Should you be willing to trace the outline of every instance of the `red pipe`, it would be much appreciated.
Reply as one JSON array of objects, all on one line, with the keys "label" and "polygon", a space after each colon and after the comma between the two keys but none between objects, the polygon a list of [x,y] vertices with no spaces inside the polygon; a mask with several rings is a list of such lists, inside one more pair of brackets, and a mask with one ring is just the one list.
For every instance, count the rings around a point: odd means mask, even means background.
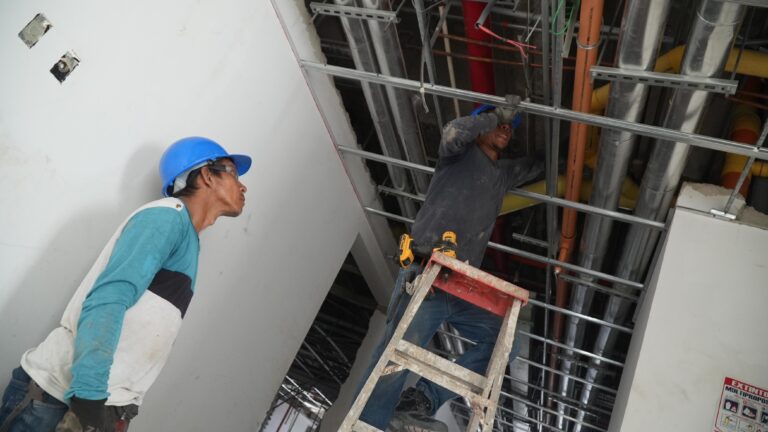
[{"label": "red pipe", "polygon": [[[477,61],[470,61],[469,65],[470,71],[471,88],[474,91],[491,95],[495,95],[495,84],[493,68],[493,64]],[[475,24],[482,13],[487,3],[479,2],[468,0],[462,0],[462,6],[464,18],[465,34],[469,39],[489,43],[492,37],[476,28]],[[492,51],[491,47],[470,43],[467,46],[468,55],[473,57],[492,58]]]},{"label": "red pipe", "polygon": [[[492,63],[474,60],[470,60],[469,65],[471,89],[476,92],[495,95],[495,83],[493,67]],[[466,0],[462,0],[462,7],[464,19],[465,34],[468,39],[488,44],[491,40],[491,36],[476,28],[475,24],[488,3]],[[469,56],[488,59],[492,59],[492,48],[484,45],[467,43],[467,52]],[[500,251],[490,250],[486,252],[491,258],[497,271],[506,272],[504,255]],[[500,216],[497,220],[490,240],[497,243],[503,243],[504,221]]]}]

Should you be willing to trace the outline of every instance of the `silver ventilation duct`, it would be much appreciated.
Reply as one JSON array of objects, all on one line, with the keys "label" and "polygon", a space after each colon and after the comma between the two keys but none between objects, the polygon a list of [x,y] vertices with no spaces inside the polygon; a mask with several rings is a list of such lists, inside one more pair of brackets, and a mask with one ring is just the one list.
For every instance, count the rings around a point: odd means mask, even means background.
[{"label": "silver ventilation duct", "polygon": [[[632,0],[626,6],[622,25],[623,31],[619,41],[617,64],[618,69],[649,71],[653,70],[668,14],[670,4],[669,0]],[[622,185],[630,158],[633,153],[636,135],[627,132],[610,129],[603,129],[600,140],[600,150],[594,176],[590,205],[613,210],[617,210]],[[605,116],[639,123],[642,117],[649,89],[647,85],[619,81],[612,84]],[[601,269],[614,219],[589,214],[586,219],[579,252],[579,266],[597,270]],[[589,311],[592,299],[592,290],[583,285],[577,285],[573,288],[570,309],[575,312],[585,314]],[[568,317],[564,343],[572,347],[581,344],[585,322],[575,317]],[[567,396],[571,382],[565,375],[560,382],[560,394]],[[563,359],[562,370],[567,373],[572,373],[573,362]],[[563,414],[565,407],[559,404],[558,411]],[[566,359],[573,353],[566,353]]]},{"label": "silver ventilation duct", "polygon": [[[399,144],[392,120],[392,116],[388,108],[386,97],[382,86],[361,81],[362,88],[383,153],[388,156],[399,159],[403,159],[403,153]],[[360,19],[340,17],[340,20],[348,41],[353,61],[357,69],[369,72],[377,72],[376,61],[364,25]],[[394,188],[403,191],[408,191],[410,182],[408,178],[408,174],[404,168],[388,165],[388,170]],[[398,197],[398,202],[404,214],[409,217],[415,217],[417,209],[413,201],[407,198]],[[357,6],[354,0],[335,0],[336,5],[349,6]]]},{"label": "silver ventilation duct", "polygon": [[[736,36],[746,8],[741,4],[712,0],[703,0],[697,12],[681,67],[681,75],[701,77],[714,77],[722,72]],[[689,145],[677,142],[659,141],[655,145],[642,182],[635,212],[636,216],[654,220],[661,220],[665,218],[678,185],[688,155]],[[659,234],[634,224],[630,229],[620,261],[617,276],[636,281],[642,279],[651,258]],[[698,128],[711,96],[710,92],[677,89],[672,96],[663,127],[694,133]],[[604,310],[603,320],[613,323],[625,318],[630,305],[622,298],[613,296]],[[592,353],[602,356],[615,336],[609,327],[601,327]],[[600,360],[592,360],[586,378],[590,382],[596,381],[600,365]],[[583,403],[590,400],[592,387],[586,385],[580,398]],[[626,291],[624,286],[616,286],[617,290]]]},{"label": "silver ventilation duct", "polygon": [[[409,94],[404,90],[388,86],[386,90],[390,103],[396,128],[400,136],[405,154],[407,160],[423,165],[427,165],[420,129]],[[404,62],[396,28],[394,25],[374,20],[367,20],[372,42],[378,63],[380,72],[385,75],[407,78]],[[417,192],[426,193],[430,178],[424,173],[412,172],[415,187]],[[372,9],[389,10],[388,2],[384,0],[360,0],[363,7]]]}]

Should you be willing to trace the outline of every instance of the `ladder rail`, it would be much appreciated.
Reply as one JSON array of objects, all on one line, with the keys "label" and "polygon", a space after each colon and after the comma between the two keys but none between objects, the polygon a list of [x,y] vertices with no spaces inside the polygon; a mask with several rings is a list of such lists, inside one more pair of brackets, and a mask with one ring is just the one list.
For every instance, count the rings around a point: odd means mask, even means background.
[{"label": "ladder rail", "polygon": [[[484,432],[492,432],[501,392],[504,374],[514,340],[517,322],[521,307],[528,301],[528,291],[497,278],[469,265],[439,253],[433,253],[432,257],[416,283],[415,291],[381,355],[356,398],[339,429],[343,432],[356,431],[370,432],[379,430],[359,419],[380,377],[390,373],[399,373],[406,369],[468,399],[472,408],[467,430],[475,432],[480,428]],[[458,295],[457,287],[483,286],[500,291],[511,298],[506,311],[484,376],[458,365],[404,339],[405,334],[427,295],[436,282],[444,283],[444,279],[436,280],[442,274],[446,279],[455,275],[460,279],[452,279],[453,286],[446,288],[450,294]],[[461,279],[461,274],[472,280]]]},{"label": "ladder rail", "polygon": [[436,264],[430,263],[424,271],[415,291],[399,323],[382,354],[365,383],[339,429],[342,432],[348,432],[353,430],[352,428],[362,412],[378,380],[388,363],[396,347],[398,341],[403,338],[408,326],[415,315],[420,305],[431,287],[432,283],[439,273],[441,266]]}]

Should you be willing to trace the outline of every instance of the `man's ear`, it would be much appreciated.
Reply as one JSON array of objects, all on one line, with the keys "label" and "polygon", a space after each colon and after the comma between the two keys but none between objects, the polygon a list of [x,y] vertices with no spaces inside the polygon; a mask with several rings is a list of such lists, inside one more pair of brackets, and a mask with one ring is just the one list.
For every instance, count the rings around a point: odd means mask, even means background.
[{"label": "man's ear", "polygon": [[213,185],[213,175],[210,169],[206,166],[201,168],[199,179],[205,187],[211,188]]}]

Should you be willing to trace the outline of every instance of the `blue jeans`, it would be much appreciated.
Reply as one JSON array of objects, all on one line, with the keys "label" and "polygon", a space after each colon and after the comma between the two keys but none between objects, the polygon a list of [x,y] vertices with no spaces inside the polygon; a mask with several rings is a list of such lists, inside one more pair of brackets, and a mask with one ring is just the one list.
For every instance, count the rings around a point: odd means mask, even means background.
[{"label": "blue jeans", "polygon": [[[481,374],[485,374],[500,328],[502,318],[458,298],[436,289],[433,294],[428,294],[405,334],[405,339],[419,346],[425,346],[432,338],[441,324],[445,322],[454,326],[462,336],[477,343],[469,348],[456,360],[457,364]],[[381,430],[385,430],[393,414],[407,378],[408,370],[380,377],[360,417],[361,420]],[[413,264],[409,268],[400,270],[387,310],[387,323],[384,336],[375,349],[366,372],[358,386],[358,394],[379,359],[404,313],[411,297],[404,290],[405,282],[411,280],[422,271],[421,265]],[[432,416],[442,404],[459,396],[454,393],[423,378],[415,385],[431,400]],[[519,351],[519,346],[516,339],[509,359],[514,359]]]},{"label": "blue jeans", "polygon": [[[56,426],[69,408],[66,404],[45,393],[41,401],[33,400],[14,420],[8,432],[53,432]],[[2,406],[0,406],[0,426],[14,409],[26,396],[30,379],[29,375],[20,367],[13,370],[11,379],[2,397]]]}]

